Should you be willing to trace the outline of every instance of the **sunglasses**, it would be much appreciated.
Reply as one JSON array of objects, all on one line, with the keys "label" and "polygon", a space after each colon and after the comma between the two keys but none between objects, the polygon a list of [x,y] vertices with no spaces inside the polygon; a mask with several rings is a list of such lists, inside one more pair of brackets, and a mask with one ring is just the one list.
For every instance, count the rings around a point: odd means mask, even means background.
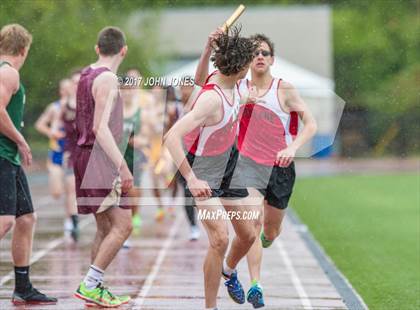
[{"label": "sunglasses", "polygon": [[254,52],[254,56],[256,57],[259,56],[260,52],[262,55],[262,56],[266,57],[272,54],[270,53],[272,52],[270,52],[266,50],[258,50]]}]

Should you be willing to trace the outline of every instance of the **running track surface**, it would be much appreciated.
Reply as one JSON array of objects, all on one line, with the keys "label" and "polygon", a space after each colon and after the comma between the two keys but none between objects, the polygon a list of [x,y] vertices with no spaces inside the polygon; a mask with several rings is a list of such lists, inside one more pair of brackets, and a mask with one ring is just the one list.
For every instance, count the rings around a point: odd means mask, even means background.
[{"label": "running track surface", "polygon": [[[134,302],[118,309],[138,309],[151,310],[166,309],[171,310],[204,309],[204,299],[202,265],[207,246],[207,238],[201,226],[201,240],[193,242],[188,240],[189,228],[183,209],[178,207],[173,217],[168,217],[161,223],[157,224],[154,220],[155,207],[142,208],[143,224],[140,231],[134,232],[131,238],[132,248],[121,250],[105,274],[105,283],[115,294],[130,294]],[[31,270],[31,279],[36,287],[46,293],[59,298],[58,305],[52,306],[13,307],[10,301],[13,288],[13,277],[10,250],[10,234],[0,242],[0,309],[85,309],[84,303],[72,296],[87,270],[90,262],[90,247],[94,234],[95,225],[89,216],[81,217],[82,235],[80,242],[76,245],[62,237],[63,213],[62,201],[54,201],[48,197],[46,182],[35,182],[31,186],[34,203],[38,214]],[[264,250],[262,279],[265,295],[266,309],[347,309],[342,299],[298,234],[298,228],[287,219],[280,239],[275,242],[271,248]],[[218,309],[252,309],[251,304],[238,305],[231,301],[222,283],[219,290]],[[239,266],[239,278],[247,291],[250,283],[245,259]]]}]

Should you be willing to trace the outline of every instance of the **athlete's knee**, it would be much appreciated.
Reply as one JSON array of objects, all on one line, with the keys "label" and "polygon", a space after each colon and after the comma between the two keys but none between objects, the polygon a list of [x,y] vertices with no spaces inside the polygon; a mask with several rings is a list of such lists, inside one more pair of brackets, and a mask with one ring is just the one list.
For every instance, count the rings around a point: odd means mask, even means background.
[{"label": "athlete's knee", "polygon": [[238,236],[242,245],[251,247],[250,246],[255,242],[256,238],[256,231],[251,229],[239,235]]},{"label": "athlete's knee", "polygon": [[128,222],[126,226],[125,224],[124,231],[124,232],[127,238],[130,236],[133,230],[133,226],[131,220],[129,223]]},{"label": "athlete's knee", "polygon": [[31,229],[35,226],[37,219],[37,217],[35,213],[29,213],[24,215],[17,217],[16,219],[16,225],[23,228],[27,229]]},{"label": "athlete's knee", "polygon": [[98,213],[100,214],[95,214],[95,218],[96,222],[97,230],[96,234],[99,239],[104,239],[110,232],[112,228],[112,226],[111,222],[107,216],[103,213]]},{"label": "athlete's knee", "polygon": [[281,225],[270,225],[264,227],[264,234],[266,238],[266,239],[270,240],[274,240],[275,239],[280,235],[281,231]]},{"label": "athlete's knee", "polygon": [[213,233],[210,239],[210,247],[216,251],[218,253],[223,256],[224,256],[227,250],[229,242],[228,235],[229,234],[225,231],[219,231]]},{"label": "athlete's knee", "polygon": [[130,225],[131,226],[119,227],[116,230],[116,231],[120,238],[124,239],[124,240],[128,238],[130,235],[132,231],[132,226]]},{"label": "athlete's knee", "polygon": [[127,239],[130,235],[133,229],[131,218],[129,221],[125,220],[121,220],[114,228],[118,235],[123,238]]},{"label": "athlete's knee", "polygon": [[97,231],[96,233],[98,238],[102,240],[103,239],[108,235],[111,229],[110,225],[108,224],[104,224],[106,225],[98,225],[97,227]]},{"label": "athlete's knee", "polygon": [[57,199],[61,198],[62,194],[63,194],[63,190],[61,186],[57,184],[57,185],[52,184],[50,188],[50,193],[53,198],[57,200]]}]

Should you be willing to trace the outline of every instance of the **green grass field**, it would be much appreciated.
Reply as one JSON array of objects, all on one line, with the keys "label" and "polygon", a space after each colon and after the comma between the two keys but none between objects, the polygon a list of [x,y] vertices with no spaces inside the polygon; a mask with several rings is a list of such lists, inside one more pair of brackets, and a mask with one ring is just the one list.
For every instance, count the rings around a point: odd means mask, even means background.
[{"label": "green grass field", "polygon": [[370,309],[420,309],[420,202],[419,198],[420,178],[413,170],[413,174],[405,175],[357,176],[341,176],[298,179],[292,201],[292,205],[303,222],[307,224],[315,237],[321,244],[340,270],[349,280],[362,297]]}]

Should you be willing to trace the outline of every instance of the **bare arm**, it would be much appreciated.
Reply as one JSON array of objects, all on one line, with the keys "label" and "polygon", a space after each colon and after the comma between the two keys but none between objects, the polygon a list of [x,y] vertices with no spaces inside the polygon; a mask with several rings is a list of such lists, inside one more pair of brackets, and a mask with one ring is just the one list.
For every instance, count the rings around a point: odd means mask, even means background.
[{"label": "bare arm", "polygon": [[19,87],[19,73],[14,69],[10,67],[5,67],[0,73],[0,133],[8,138],[18,145],[18,149],[22,157],[24,164],[30,165],[32,161],[32,156],[31,151],[26,141],[23,136],[20,132],[14,125],[9,115],[6,110],[11,98],[17,91]]},{"label": "bare arm", "polygon": [[299,132],[296,138],[291,145],[297,150],[298,149],[312,138],[315,134],[317,129],[317,125],[312,113],[306,104],[300,96],[297,90],[292,86],[286,91],[286,95],[287,93],[286,105],[290,110],[297,112],[304,125],[303,131]]},{"label": "bare arm", "polygon": [[207,183],[197,179],[185,156],[182,144],[182,138],[192,130],[205,124],[206,120],[214,114],[222,104],[219,97],[218,99],[212,92],[205,92],[198,99],[195,106],[192,110],[179,120],[173,126],[164,137],[164,144],[171,154],[174,161],[180,172],[186,180],[192,193],[196,197],[208,197],[211,195],[211,191]]},{"label": "bare arm", "polygon": [[[132,185],[132,177],[127,165],[120,151],[108,125],[112,110],[118,91],[118,86],[117,77],[113,74],[109,72],[105,72],[97,77],[94,82],[92,89],[93,96],[95,101],[95,107],[93,125],[93,129],[97,141],[101,147],[116,167],[120,169],[121,173],[123,191],[127,191]],[[127,180],[131,177],[131,181]]]},{"label": "bare arm", "polygon": [[53,134],[52,125],[53,121],[56,116],[56,112],[54,109],[53,103],[50,103],[45,110],[38,119],[35,124],[35,128],[41,133],[49,138],[52,138]]},{"label": "bare arm", "polygon": [[310,140],[315,134],[317,130],[317,125],[314,117],[306,104],[300,96],[298,92],[291,84],[286,82],[282,82],[278,92],[284,91],[286,96],[285,103],[286,107],[289,112],[294,112],[298,113],[299,117],[302,121],[304,126],[302,130],[297,135],[293,142],[284,150],[280,151],[277,156],[277,160],[280,166],[288,166],[293,159],[298,149]]},{"label": "bare arm", "polygon": [[195,84],[200,86],[204,86],[205,81],[209,73],[208,71],[209,63],[209,59],[211,55],[212,49],[211,45],[210,45],[209,41],[208,41],[202,54],[201,55],[196,71],[194,80]]},{"label": "bare arm", "polygon": [[22,142],[24,139],[21,133],[17,130],[12,121],[6,109],[10,101],[11,97],[15,94],[18,89],[19,85],[19,75],[16,70],[11,68],[7,67],[0,74],[0,133],[2,134],[17,144]]},{"label": "bare arm", "polygon": [[208,71],[209,63],[209,59],[211,55],[211,53],[213,49],[213,40],[219,35],[223,32],[222,28],[218,28],[216,31],[212,32],[209,36],[202,54],[201,55],[196,71],[194,80],[195,84],[200,86],[204,86],[205,81],[209,73]]}]

